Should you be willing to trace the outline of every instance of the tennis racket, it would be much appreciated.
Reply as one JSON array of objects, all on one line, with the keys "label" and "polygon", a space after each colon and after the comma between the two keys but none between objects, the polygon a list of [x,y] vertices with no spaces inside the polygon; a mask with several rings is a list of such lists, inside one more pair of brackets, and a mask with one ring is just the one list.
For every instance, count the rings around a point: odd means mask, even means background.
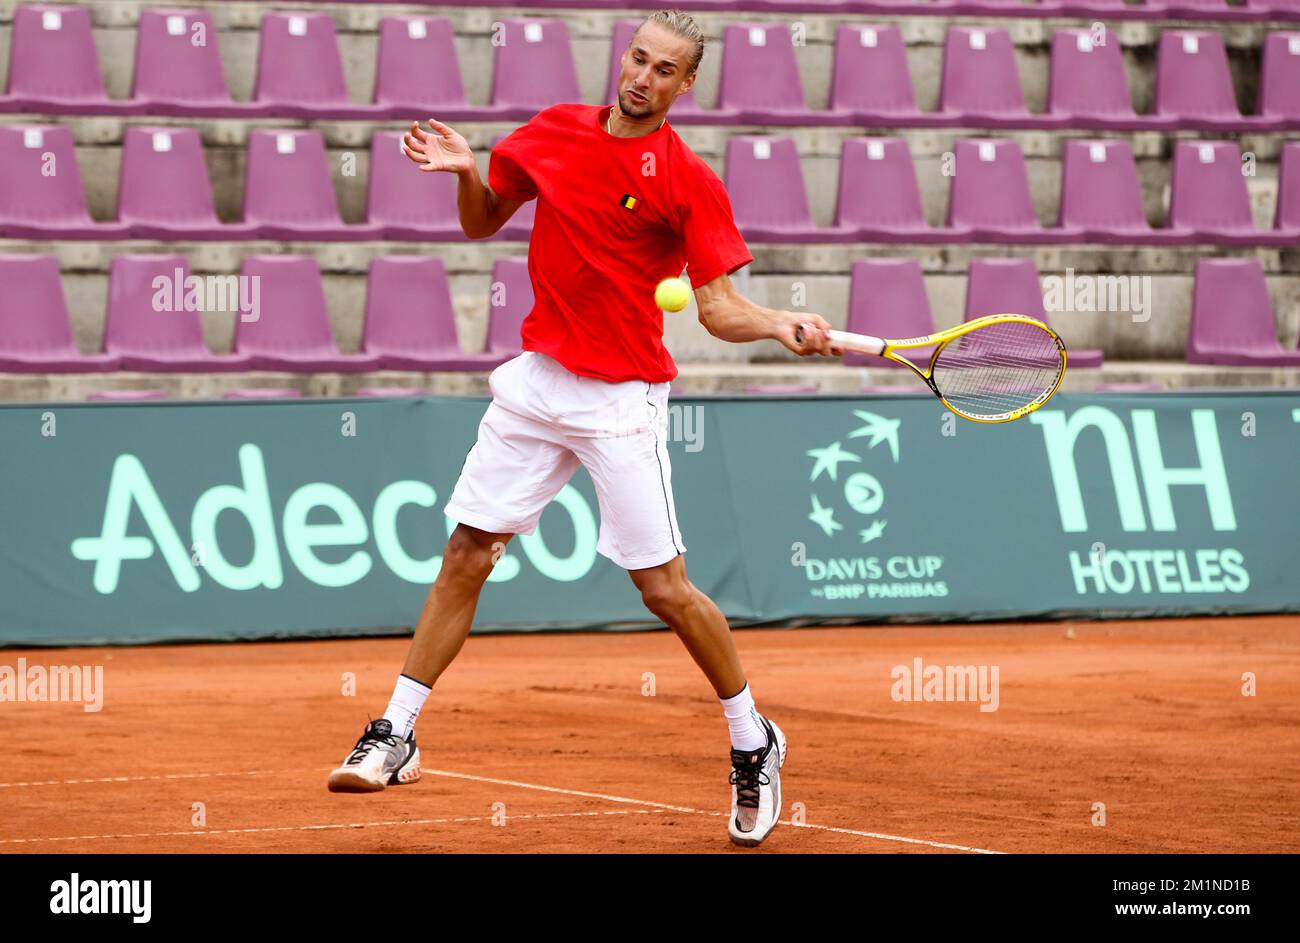
[{"label": "tennis racket", "polygon": [[[1066,369],[1067,351],[1060,337],[1042,321],[1023,315],[1001,314],[978,318],[949,329],[925,336],[893,340],[835,330],[829,331],[831,342],[837,348],[884,357],[906,366],[920,377],[947,408],[959,416],[978,422],[995,423],[1019,419],[1046,403],[1061,385]],[[804,324],[796,327],[795,343],[803,343]],[[910,352],[917,362],[899,353]]]}]

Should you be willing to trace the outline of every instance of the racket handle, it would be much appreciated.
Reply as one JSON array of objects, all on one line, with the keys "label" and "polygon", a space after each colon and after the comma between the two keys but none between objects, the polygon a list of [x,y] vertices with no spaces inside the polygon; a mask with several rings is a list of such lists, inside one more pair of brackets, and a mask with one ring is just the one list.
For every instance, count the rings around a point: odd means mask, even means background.
[{"label": "racket handle", "polygon": [[[839,349],[875,355],[881,354],[886,344],[881,338],[849,332],[834,330],[829,330],[829,335],[832,345]],[[795,335],[795,342],[799,345],[803,344],[806,325],[801,324],[796,326]]]}]

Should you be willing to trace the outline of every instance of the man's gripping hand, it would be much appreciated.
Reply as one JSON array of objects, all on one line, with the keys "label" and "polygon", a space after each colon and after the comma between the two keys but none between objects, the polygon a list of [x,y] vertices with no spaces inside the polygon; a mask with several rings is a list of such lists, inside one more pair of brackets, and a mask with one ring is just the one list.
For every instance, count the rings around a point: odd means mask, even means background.
[{"label": "man's gripping hand", "polygon": [[801,356],[818,355],[841,356],[843,351],[831,343],[829,332],[832,328],[829,322],[821,316],[813,313],[778,310],[772,312],[774,337],[791,351]]}]

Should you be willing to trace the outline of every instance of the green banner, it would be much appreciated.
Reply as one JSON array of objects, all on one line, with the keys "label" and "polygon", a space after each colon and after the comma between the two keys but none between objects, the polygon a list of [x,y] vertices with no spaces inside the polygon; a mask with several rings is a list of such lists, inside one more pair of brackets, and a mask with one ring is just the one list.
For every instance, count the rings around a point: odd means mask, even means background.
[{"label": "green banner", "polygon": [[[1218,395],[1058,396],[1049,407],[1010,425],[980,425],[957,419],[928,396],[800,399],[674,398],[669,418],[675,496],[691,578],[735,621],[1160,614],[1300,610],[1300,518],[1295,493],[1300,454],[1300,396],[1280,392]],[[52,404],[0,406],[0,644],[72,644],[331,635],[409,626],[417,616],[453,522],[442,513],[487,402],[481,399],[412,399],[110,405]],[[544,514],[537,534],[513,540],[491,576],[478,610],[475,630],[613,627],[653,623],[625,573],[595,552],[599,513],[590,479],[580,470]]]}]

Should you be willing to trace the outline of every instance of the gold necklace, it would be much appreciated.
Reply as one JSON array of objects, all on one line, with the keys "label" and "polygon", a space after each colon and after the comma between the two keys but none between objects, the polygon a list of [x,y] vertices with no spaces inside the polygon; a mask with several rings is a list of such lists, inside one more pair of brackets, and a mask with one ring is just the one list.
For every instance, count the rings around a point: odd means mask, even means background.
[{"label": "gold necklace", "polygon": [[[606,130],[612,136],[614,136],[612,130],[612,117],[615,109],[612,106],[607,117]],[[659,126],[655,128],[656,133],[666,122],[666,117],[661,122]]]}]

